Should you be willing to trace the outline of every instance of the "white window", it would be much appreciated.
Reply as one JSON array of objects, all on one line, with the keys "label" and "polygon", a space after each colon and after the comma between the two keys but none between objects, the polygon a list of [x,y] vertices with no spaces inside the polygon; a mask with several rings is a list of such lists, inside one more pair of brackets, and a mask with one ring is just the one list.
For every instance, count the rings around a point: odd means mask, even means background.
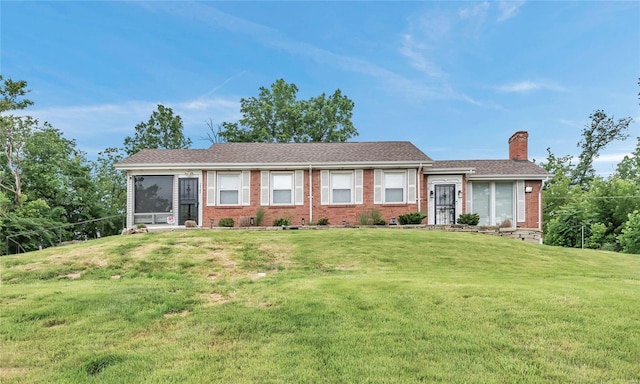
[{"label": "white window", "polygon": [[349,204],[353,203],[353,172],[331,172],[330,177],[331,203],[334,204]]},{"label": "white window", "polygon": [[241,173],[218,173],[218,197],[219,205],[240,205],[241,177]]},{"label": "white window", "polygon": [[472,182],[469,189],[472,196],[468,202],[467,211],[470,213],[477,213],[480,217],[479,225],[497,225],[505,227],[515,227],[514,214],[515,209],[514,190],[514,182]]},{"label": "white window", "polygon": [[340,204],[363,204],[363,169],[357,169],[350,171],[339,171],[321,170],[320,174],[321,194],[321,205]]},{"label": "white window", "polygon": [[383,175],[384,183],[384,203],[404,203],[405,201],[406,172],[389,172],[385,171]]},{"label": "white window", "polygon": [[281,172],[271,174],[271,205],[293,205],[294,181],[294,176],[293,172]]}]

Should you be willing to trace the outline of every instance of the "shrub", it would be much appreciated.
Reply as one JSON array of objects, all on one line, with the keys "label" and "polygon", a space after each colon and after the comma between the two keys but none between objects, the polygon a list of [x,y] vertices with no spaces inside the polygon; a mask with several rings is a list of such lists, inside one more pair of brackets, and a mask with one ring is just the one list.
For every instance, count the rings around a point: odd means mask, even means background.
[{"label": "shrub", "polygon": [[427,217],[420,212],[412,212],[414,213],[410,213],[399,215],[398,220],[401,225],[412,224],[420,224],[424,218],[426,218]]},{"label": "shrub", "polygon": [[139,229],[147,228],[147,226],[146,225],[141,223],[142,224],[137,224],[136,228],[137,227]]},{"label": "shrub", "polygon": [[318,225],[328,225],[329,223],[329,219],[325,217],[318,219],[317,224]]},{"label": "shrub", "polygon": [[259,208],[256,212],[255,217],[255,225],[258,226],[262,226],[264,219],[265,211],[263,208]]},{"label": "shrub", "polygon": [[249,227],[250,225],[250,217],[246,216],[241,216],[239,220],[238,225],[240,227]]},{"label": "shrub", "polygon": [[478,224],[480,220],[479,214],[475,213],[467,213],[459,215],[457,222],[458,224],[477,225],[479,225]]},{"label": "shrub", "polygon": [[358,220],[361,225],[386,225],[386,221],[382,217],[379,211],[375,209],[371,209],[362,213],[358,215]]},{"label": "shrub", "polygon": [[234,221],[232,218],[221,218],[218,223],[218,226],[221,227],[234,227],[235,222]]},{"label": "shrub", "polygon": [[289,226],[291,221],[290,218],[278,218],[274,220],[273,225],[274,226]]},{"label": "shrub", "polygon": [[628,219],[623,226],[622,232],[618,238],[619,242],[622,247],[622,251],[626,253],[636,254],[640,254],[640,211],[636,210],[634,212],[628,214]]}]

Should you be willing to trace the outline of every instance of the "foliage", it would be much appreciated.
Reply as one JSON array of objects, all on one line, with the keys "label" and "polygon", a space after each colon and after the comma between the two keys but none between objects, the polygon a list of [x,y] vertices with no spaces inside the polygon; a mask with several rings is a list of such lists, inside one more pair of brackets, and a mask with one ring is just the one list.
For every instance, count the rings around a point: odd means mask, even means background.
[{"label": "foliage", "polygon": [[[110,147],[98,153],[97,160],[92,163],[92,175],[95,191],[97,195],[97,203],[101,206],[102,216],[111,216],[125,213],[126,207],[126,177],[124,172],[115,168],[115,164],[123,160],[124,156],[121,150],[117,148]],[[119,233],[119,227],[114,222],[106,224],[102,232],[105,236]]]},{"label": "foliage", "polygon": [[572,184],[588,190],[595,177],[595,171],[593,167],[594,160],[598,158],[600,153],[607,145],[616,140],[624,140],[629,136],[626,133],[629,125],[633,120],[629,117],[615,121],[613,117],[609,117],[601,110],[597,110],[589,116],[591,123],[583,129],[582,138],[578,145],[581,150],[578,162],[572,172]]},{"label": "foliage", "polygon": [[233,219],[228,217],[226,218],[221,218],[218,223],[218,226],[221,227],[233,227],[235,223]]},{"label": "foliage", "polygon": [[274,227],[283,226],[289,226],[291,222],[291,219],[289,218],[278,218],[273,221],[273,225]]},{"label": "foliage", "polygon": [[331,96],[327,97],[324,93],[319,96],[304,100],[297,100],[298,87],[294,84],[286,83],[282,78],[271,84],[271,88],[260,87],[258,97],[242,98],[240,102],[242,118],[237,122],[223,122],[214,136],[210,137],[210,141],[220,140],[231,142],[343,142],[359,134],[351,121],[354,103],[337,89]]},{"label": "foliage", "polygon": [[584,247],[592,249],[601,249],[607,242],[607,235],[606,237],[607,228],[605,224],[599,223],[593,223],[590,227],[590,235],[585,241]]},{"label": "foliage", "polygon": [[358,221],[360,225],[386,225],[386,221],[382,217],[380,211],[376,209],[371,209],[363,212],[358,215]]},{"label": "foliage", "polygon": [[27,82],[23,80],[17,81],[6,79],[0,74],[0,141],[4,155],[1,162],[0,189],[10,192],[10,197],[17,206],[22,205],[22,178],[23,148],[33,133],[39,129],[37,120],[29,116],[16,116],[7,112],[25,109],[34,102],[23,97],[28,93]]},{"label": "foliage", "polygon": [[631,156],[627,155],[622,160],[617,166],[615,175],[623,180],[635,181],[633,182],[640,184],[640,137],[636,137],[636,146]]},{"label": "foliage", "polygon": [[31,253],[0,258],[2,277],[0,322],[2,329],[3,383],[197,383],[208,382],[243,383],[356,383],[365,381],[372,383],[625,383],[638,377],[638,273],[638,256],[543,246],[490,236],[432,231],[404,231],[381,229],[340,229],[321,231],[246,232],[195,230],[113,237]]},{"label": "foliage", "polygon": [[585,238],[591,235],[589,231],[593,220],[588,211],[588,204],[582,201],[574,201],[569,203],[558,211],[556,216],[552,218],[548,226],[548,231],[545,235],[544,240],[546,244],[567,247],[582,247],[582,241],[583,229]]},{"label": "foliage", "polygon": [[414,224],[421,224],[422,220],[426,219],[426,215],[425,215],[420,212],[412,212],[414,213],[410,213],[399,215],[398,220],[401,225]]},{"label": "foliage", "polygon": [[316,225],[329,225],[329,219],[325,217],[321,217],[323,218],[318,219]]},{"label": "foliage", "polygon": [[192,144],[191,139],[184,137],[182,120],[179,115],[175,115],[171,108],[158,104],[157,111],[153,111],[147,123],[141,122],[136,125],[134,137],[127,136],[124,140],[124,152],[130,156],[144,149],[186,149]]},{"label": "foliage", "polygon": [[640,211],[636,210],[628,215],[628,220],[625,224],[618,238],[624,253],[640,254]]},{"label": "foliage", "polygon": [[255,225],[258,226],[262,226],[264,220],[265,212],[264,208],[258,208],[255,215]]},{"label": "foliage", "polygon": [[457,224],[476,225],[480,222],[480,218],[479,214],[475,213],[463,213],[465,214],[460,214],[457,220]]}]

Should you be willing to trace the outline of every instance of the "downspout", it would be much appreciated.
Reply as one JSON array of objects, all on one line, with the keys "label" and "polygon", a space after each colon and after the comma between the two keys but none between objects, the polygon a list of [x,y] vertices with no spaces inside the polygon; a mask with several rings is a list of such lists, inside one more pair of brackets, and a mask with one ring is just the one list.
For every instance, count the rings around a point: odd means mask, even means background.
[{"label": "downspout", "polygon": [[310,225],[313,221],[313,204],[312,175],[312,167],[313,166],[309,165],[309,223]]},{"label": "downspout", "polygon": [[420,162],[418,170],[417,179],[418,177],[417,184],[417,211],[421,213],[421,185],[424,180],[424,175],[421,175],[422,166],[422,162]]},{"label": "downspout", "polygon": [[[545,184],[549,179],[550,178],[545,178],[547,179],[542,180],[541,187],[539,193],[538,205],[539,210],[538,215],[538,228],[542,233],[543,229],[542,222],[543,218],[542,197],[542,195]],[[540,244],[543,244],[543,236],[541,236],[540,239]],[[542,235],[544,235],[543,232]]]}]

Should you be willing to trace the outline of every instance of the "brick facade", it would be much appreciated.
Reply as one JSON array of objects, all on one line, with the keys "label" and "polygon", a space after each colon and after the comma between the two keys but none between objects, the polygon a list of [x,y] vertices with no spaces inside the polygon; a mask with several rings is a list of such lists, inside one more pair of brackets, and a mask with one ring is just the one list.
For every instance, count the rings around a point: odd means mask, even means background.
[{"label": "brick facade", "polygon": [[[330,225],[340,225],[345,221],[350,224],[359,224],[359,215],[374,209],[380,212],[383,219],[388,223],[390,219],[406,213],[416,212],[418,208],[418,203],[394,204],[374,204],[373,191],[374,193],[373,169],[364,169],[363,174],[363,204],[353,204],[325,205],[321,204],[320,179],[320,170],[312,170],[312,220],[310,217],[309,200],[309,170],[304,171],[304,205],[268,206],[260,206],[260,170],[251,170],[250,206],[203,206],[203,226],[208,225],[212,217],[217,225],[220,218],[231,217],[239,226],[241,217],[256,217],[257,210],[261,208],[265,211],[262,226],[270,226],[277,218],[291,218],[291,225],[301,225],[303,218],[306,225],[316,221],[321,218],[328,218]],[[206,170],[202,174],[203,185],[203,201],[207,201]],[[420,186],[420,196],[423,212],[425,209],[426,200],[422,182]],[[418,182],[423,179],[419,175]]]}]

